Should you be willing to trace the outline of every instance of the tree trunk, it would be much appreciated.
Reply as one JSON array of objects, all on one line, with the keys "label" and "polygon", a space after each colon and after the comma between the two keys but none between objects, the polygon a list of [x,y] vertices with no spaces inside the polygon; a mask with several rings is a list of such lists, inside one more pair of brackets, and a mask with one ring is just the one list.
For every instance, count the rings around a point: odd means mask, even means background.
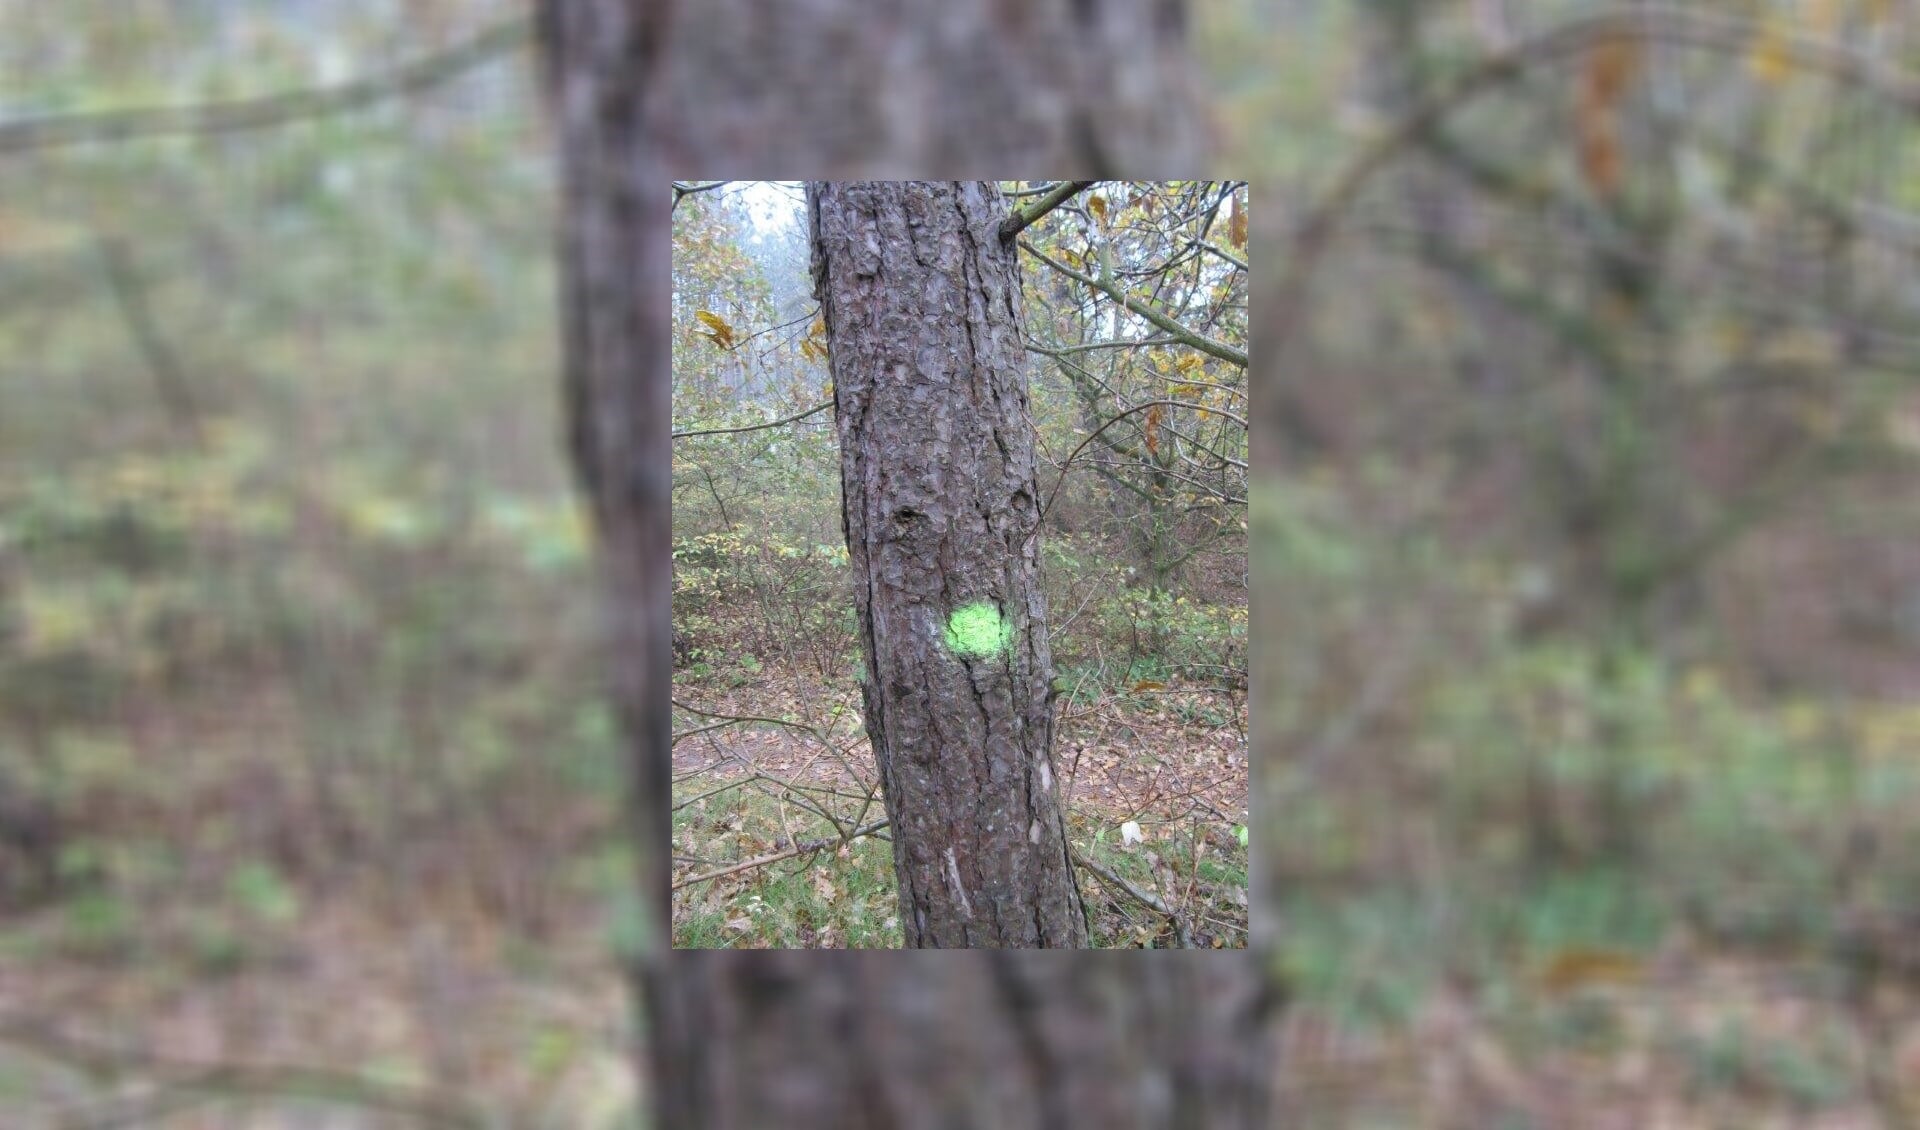
[{"label": "tree trunk", "polygon": [[[874,24],[869,5],[819,0],[794,13],[733,0],[674,5],[636,0],[545,0],[542,24],[566,176],[562,245],[571,450],[594,514],[605,583],[612,683],[631,748],[633,821],[642,911],[666,914],[671,644],[668,491],[670,454],[669,173],[712,176],[760,168],[876,176],[910,162],[1045,169],[1064,174],[1191,175],[1207,147],[1179,51],[1180,4],[1158,0],[1094,6],[1064,1],[927,0]],[[1266,1125],[1278,993],[1253,955],[1161,955],[1147,964],[1113,955],[951,954],[934,964],[902,954],[668,953],[654,928],[631,957],[641,1004],[650,1125],[685,1130],[876,1128],[1123,1130],[1252,1130]],[[942,115],[970,104],[965,67],[996,51],[1023,61],[1034,81],[1011,84],[1017,110],[1050,114],[1046,122]],[[973,34],[971,47],[955,53],[924,37],[886,67],[854,64],[884,56],[930,16]],[[1169,112],[1115,112],[1104,88],[1126,84],[1126,108],[1162,104]],[[943,67],[915,69],[911,60],[932,50]],[[890,132],[872,133],[859,124],[885,115]],[[1032,36],[1032,27],[1066,29],[1067,38]],[[711,77],[709,100],[692,96]]]},{"label": "tree trunk", "polygon": [[1160,954],[1147,961],[1124,955],[997,952],[924,958],[902,953],[676,953],[674,1011],[656,1019],[676,1033],[697,1035],[701,1049],[663,1079],[655,1126],[709,1130],[1263,1130],[1270,1125],[1270,1079],[1277,1065],[1273,1025],[1280,999],[1247,954]]},{"label": "tree trunk", "polygon": [[[551,94],[558,111],[562,172],[562,217],[559,243],[564,357],[563,377],[568,454],[591,512],[602,600],[601,622],[610,696],[628,741],[627,809],[638,874],[635,926],[627,970],[636,999],[653,1007],[672,994],[668,966],[670,886],[671,706],[671,231],[668,177],[628,108],[637,99],[658,51],[659,6],[588,0],[555,0],[542,10]],[[658,1065],[684,1052],[691,1037],[662,1033],[648,1045]]]},{"label": "tree trunk", "polygon": [[816,288],[826,325],[841,453],[844,522],[866,663],[865,711],[891,824],[904,934],[909,947],[1084,947],[1085,919],[1072,871],[1051,757],[1051,664],[1038,571],[1038,500],[1015,250],[996,233],[1009,208],[992,182],[813,183],[808,187]]},{"label": "tree trunk", "polygon": [[834,0],[768,4],[762,0],[619,0],[626,7],[661,12],[663,44],[643,107],[644,129],[679,175],[714,178],[766,176],[769,169],[836,179],[864,176],[960,176],[981,171],[1146,179],[1191,177],[1203,172],[1214,129],[1185,53],[1187,4],[1182,0],[895,0],[880,4]]}]

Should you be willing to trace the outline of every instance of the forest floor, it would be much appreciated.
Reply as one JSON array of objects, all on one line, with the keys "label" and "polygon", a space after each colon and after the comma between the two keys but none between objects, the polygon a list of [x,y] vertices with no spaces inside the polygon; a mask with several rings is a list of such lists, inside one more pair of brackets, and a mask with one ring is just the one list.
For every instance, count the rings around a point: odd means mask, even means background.
[{"label": "forest floor", "polygon": [[[754,663],[721,671],[679,672],[676,691],[674,915],[677,946],[864,948],[899,946],[892,863],[870,744],[861,721],[859,684],[800,666]],[[1056,705],[1055,768],[1076,853],[1087,866],[1083,884],[1097,946],[1245,946],[1249,916],[1244,829],[1249,816],[1245,693],[1171,680],[1147,680],[1064,696]]]},{"label": "forest floor", "polygon": [[352,775],[338,778],[342,808],[321,804],[299,742],[299,718],[285,696],[264,685],[240,687],[199,708],[175,699],[130,706],[124,723],[62,733],[69,757],[88,764],[72,817],[86,822],[62,860],[73,875],[57,898],[0,916],[0,1127],[138,1127],[165,1130],[337,1130],[396,1127],[574,1127],[603,1130],[628,1126],[635,1092],[628,1059],[630,1003],[610,941],[615,932],[608,895],[628,873],[615,791],[585,789],[569,778],[562,750],[520,759],[491,779],[425,787],[403,797],[408,815],[376,815],[366,799],[382,790]]},{"label": "forest floor", "polygon": [[1920,1022],[1913,991],[1884,995],[1870,1007],[1850,1005],[1830,991],[1833,970],[1801,957],[1713,952],[1677,940],[1646,967],[1597,955],[1577,978],[1568,969],[1524,970],[1505,984],[1440,987],[1389,1026],[1355,1025],[1311,1004],[1297,1004],[1285,1020],[1278,1088],[1288,1127],[1457,1126],[1553,1127],[1557,1130],[1721,1130],[1902,1130],[1920,1123]]},{"label": "forest floor", "polygon": [[[221,835],[262,835],[313,821],[297,811],[272,813],[258,831],[220,832],[209,807],[263,762],[245,759],[263,730],[160,726],[140,739],[209,759],[206,774],[168,810],[100,818],[149,868],[174,855],[167,881],[105,897],[84,891],[0,929],[0,1084],[6,1125],[337,1130],[423,1125],[618,1127],[635,1092],[627,1069],[628,1001],[611,950],[606,884],[582,882],[581,870],[618,870],[607,846],[618,826],[609,798],[521,779],[471,819],[410,827],[406,837],[317,877],[289,867],[277,881],[260,869],[207,870]],[[1891,982],[1850,1005],[1816,955],[1743,953],[1676,936],[1655,956],[1565,950],[1546,968],[1517,963],[1502,980],[1443,982],[1372,1021],[1306,998],[1290,1011],[1277,1079],[1290,1126],[1813,1127],[1817,1130],[1896,1130],[1920,1104],[1920,997]],[[1064,709],[1057,755],[1076,786],[1074,806],[1102,823],[1244,813],[1243,699],[1178,683]],[[815,738],[779,724],[730,725],[682,741],[680,771],[854,784],[866,764],[853,687],[769,671],[757,682],[683,684],[680,701],[718,712],[805,718],[846,751],[846,767]],[[1356,981],[1394,954],[1361,930],[1342,943],[1337,958]],[[515,829],[537,817],[545,840]]]},{"label": "forest floor", "polygon": [[[1203,816],[1227,825],[1244,824],[1248,817],[1247,703],[1244,693],[1176,681],[1078,703],[1063,701],[1057,706],[1054,756],[1068,806],[1116,825],[1129,819],[1146,824]],[[709,774],[720,780],[756,774],[801,784],[865,790],[876,776],[858,709],[858,686],[821,679],[816,673],[771,672],[738,686],[686,681],[676,687],[676,700],[694,722],[741,722],[691,735],[675,746],[675,776]]]}]

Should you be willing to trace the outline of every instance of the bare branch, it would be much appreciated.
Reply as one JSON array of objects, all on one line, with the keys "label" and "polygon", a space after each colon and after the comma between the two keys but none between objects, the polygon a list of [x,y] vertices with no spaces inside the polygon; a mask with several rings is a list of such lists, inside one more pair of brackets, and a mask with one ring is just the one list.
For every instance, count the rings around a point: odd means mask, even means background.
[{"label": "bare branch", "polygon": [[1244,369],[1249,362],[1245,352],[1195,333],[1144,301],[1129,295],[1117,285],[1075,270],[1051,258],[1026,241],[1021,241],[1020,246],[1049,266],[1085,285],[1101,291],[1126,308],[1177,339],[1181,343]]},{"label": "bare branch", "polygon": [[201,412],[184,368],[167,337],[162,333],[153,316],[143,284],[122,236],[95,235],[108,287],[127,326],[131,340],[153,376],[160,399],[172,424],[196,447],[205,444]]},{"label": "bare branch", "polygon": [[1093,181],[1071,181],[1064,182],[1025,207],[1018,209],[1003,222],[999,230],[999,237],[1003,243],[1010,243],[1024,229],[1077,193],[1099,182]]},{"label": "bare branch", "polygon": [[674,196],[671,210],[677,210],[677,206],[685,197],[714,190],[722,187],[732,182],[722,180],[701,184],[674,182],[673,187]]},{"label": "bare branch", "polygon": [[1187,401],[1169,400],[1155,400],[1142,403],[1126,410],[1109,419],[1077,445],[1062,464],[1053,488],[1049,491],[1040,516],[1042,523],[1053,501],[1058,495],[1061,483],[1076,458],[1085,447],[1108,428],[1128,417],[1157,405],[1188,409],[1222,416],[1236,422],[1243,428],[1247,427],[1247,420],[1239,415],[1220,409]]},{"label": "bare branch", "polygon": [[804,841],[787,850],[766,854],[734,865],[687,878],[673,884],[673,890],[711,881],[794,857],[813,854],[830,847],[834,847],[858,837],[871,834],[887,828],[889,821],[879,820],[854,829],[844,836],[836,836]]},{"label": "bare branch", "polygon": [[[1482,94],[1524,77],[1531,70],[1617,42],[1643,40],[1729,54],[1750,52],[1759,29],[1753,22],[1673,7],[1639,6],[1576,20],[1548,30],[1484,60],[1461,75],[1454,83],[1414,110],[1346,167],[1298,231],[1276,296],[1273,339],[1284,349],[1292,342],[1309,282],[1319,261],[1367,182],[1454,112]],[[1844,44],[1771,32],[1785,64],[1871,90],[1907,111],[1920,110],[1920,81]]]},{"label": "bare branch", "polygon": [[680,431],[672,432],[672,438],[677,439],[708,435],[741,433],[772,428],[804,419],[832,407],[834,402],[830,400],[805,410],[795,415],[778,420],[760,424],[737,427]]},{"label": "bare branch", "polygon": [[481,65],[526,46],[530,40],[530,19],[522,17],[495,24],[461,45],[400,66],[388,72],[328,87],[295,90],[252,98],[209,103],[46,115],[0,122],[0,154],[92,142],[114,142],[158,136],[209,135],[276,127],[300,120],[361,109],[393,98],[416,94],[449,81]]},{"label": "bare branch", "polygon": [[1083,866],[1104,882],[1121,891],[1140,904],[1167,918],[1174,928],[1177,945],[1183,949],[1195,949],[1189,928],[1183,916],[1172,909],[1160,898],[1143,890],[1109,868],[1076,851],[1072,854],[1076,865]]}]

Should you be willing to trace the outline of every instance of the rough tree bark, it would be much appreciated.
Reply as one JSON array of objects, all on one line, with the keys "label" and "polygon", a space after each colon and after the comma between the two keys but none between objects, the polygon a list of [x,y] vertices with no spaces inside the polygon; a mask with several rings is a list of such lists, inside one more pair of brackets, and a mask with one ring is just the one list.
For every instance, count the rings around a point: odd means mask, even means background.
[{"label": "rough tree bark", "polygon": [[993,182],[814,182],[807,189],[815,283],[829,346],[842,471],[843,516],[866,666],[865,715],[891,822],[904,939],[909,947],[1077,948],[1087,944],[1084,914],[1074,880],[1051,758],[1051,663],[1038,570],[1038,504],[1016,250],[996,234],[1009,209]]},{"label": "rough tree bark", "polygon": [[[1207,141],[1184,61],[1178,0],[1137,0],[1095,5],[1073,0],[911,0],[885,8],[842,0],[766,6],[743,0],[671,5],[660,0],[542,0],[542,26],[566,180],[562,242],[571,451],[595,517],[609,628],[608,667],[630,745],[633,823],[643,906],[667,914],[670,773],[670,476],[669,175],[704,179],[758,170],[787,176],[964,175],[968,165],[1016,175],[1035,168],[1072,176],[1187,176],[1200,169]],[[1265,1127],[1278,992],[1253,955],[1159,955],[1146,964],[1117,955],[994,952],[927,957],[897,954],[668,953],[656,928],[633,959],[652,1125],[680,1130],[1047,1129],[1204,1130]],[[980,116],[981,65],[1015,68],[1015,117]],[[879,116],[891,124],[878,136],[863,125]]]}]

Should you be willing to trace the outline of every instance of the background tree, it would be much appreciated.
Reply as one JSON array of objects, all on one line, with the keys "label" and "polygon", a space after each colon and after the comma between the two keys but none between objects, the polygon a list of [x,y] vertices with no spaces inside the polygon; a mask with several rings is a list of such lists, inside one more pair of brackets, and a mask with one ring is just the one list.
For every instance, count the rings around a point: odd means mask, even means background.
[{"label": "background tree", "polygon": [[[739,30],[763,25],[694,7],[672,28],[623,0],[557,0],[545,9],[549,59],[561,106],[570,191],[565,216],[575,453],[606,533],[601,546],[610,600],[632,631],[615,633],[618,693],[666,706],[670,639],[663,590],[671,560],[652,484],[665,484],[670,461],[663,400],[670,385],[669,332],[658,290],[669,269],[642,228],[667,233],[670,203],[659,169],[670,142],[706,146],[718,138],[821,139],[824,149],[792,149],[793,164],[874,173],[905,157],[945,166],[1026,153],[1057,168],[1117,161],[1129,172],[1197,149],[1178,53],[1181,11],[1172,5],[1102,7],[1081,25],[1068,3],[1027,5],[1008,23],[988,4],[939,4],[936,26],[963,30],[971,45],[936,58],[1036,62],[1035,80],[1066,99],[1016,98],[1013,107],[1066,106],[1083,127],[1054,129],[970,116],[979,76],[918,68],[884,73],[956,84],[916,99],[845,64],[833,29],[860,18],[854,6],[828,6],[753,51],[747,89],[760,89],[769,61],[816,61],[791,91],[837,92],[868,111],[927,115],[884,146],[870,149],[870,132],[820,130],[852,120],[837,111],[788,130],[789,93],[761,102],[728,96],[686,100],[703,80],[740,74]],[[1207,968],[1087,966],[1065,975],[1031,960],[1014,966],[1002,999],[1025,1076],[931,1056],[928,1051],[993,1031],[973,1016],[926,1005],[983,984],[989,954],[895,975],[878,955],[800,966],[777,954],[663,954],[655,933],[641,967],[657,1120],[672,1127],[881,1127],[921,1118],[969,1126],[1249,1126],[1264,1123],[1276,999],[1263,967],[1250,959]],[[654,706],[635,701],[627,709],[644,894],[650,908],[665,909],[664,832],[641,809],[665,807],[671,740]],[[1141,1039],[1156,1045],[1183,1032],[1207,1067],[1181,1072],[1170,1103],[1156,1082],[1152,1101],[1117,1110],[1096,1096],[1135,1077]],[[1100,99],[1105,79],[1150,44],[1154,67],[1130,75],[1121,114]],[[843,1086],[879,1048],[918,1058],[916,1070],[879,1073],[860,1086]],[[1078,27],[1059,51],[1039,52],[1033,29]],[[713,153],[721,167],[765,156],[751,145]],[[1088,1038],[1126,1016],[1125,1036]],[[853,1047],[842,1036],[851,1028],[880,1037]],[[804,1078],[771,1067],[787,1063],[813,1066]],[[1065,85],[1055,62],[1075,59]],[[1206,1038],[1189,1026],[1207,1016]],[[939,108],[966,108],[943,121]]]},{"label": "background tree", "polygon": [[[1268,307],[1256,408],[1284,428],[1253,496],[1265,824],[1255,836],[1291,992],[1285,1055],[1195,1062],[1185,1050],[1268,1038],[1240,963],[1175,974],[998,951],[928,968],[879,956],[667,958],[690,988],[655,1000],[648,1029],[682,1050],[665,1124],[1049,1119],[1226,1120],[1167,1100],[1267,1066],[1298,1123],[1476,1126],[1606,1121],[1904,1126],[1918,1108],[1912,912],[1920,886],[1920,503],[1913,8],[1886,0],[1617,5],[1604,0],[1230,0],[1194,8],[1193,40],[1216,98],[1203,116],[1185,94],[1182,12],[1167,3],[935,4],[787,6],[721,3],[607,4],[574,55],[604,67],[662,45],[621,84],[571,88],[612,140],[573,159],[617,180],[649,137],[659,174],[966,175],[985,169],[1195,176],[1208,136],[1259,186],[1266,261],[1312,284],[1312,318]],[[631,1122],[623,995],[602,932],[634,940],[633,829],[611,811],[636,745],[610,718],[579,515],[554,433],[553,154],[557,118],[536,99],[525,0],[0,1],[0,775],[0,1074],[13,1123],[358,1122],[603,1127]],[[1105,382],[1091,413],[1053,356],[1032,373],[1043,494],[1096,425],[1136,454],[1091,441],[1071,461],[1042,546],[1051,646],[1068,688],[1056,720],[1061,766],[1153,765],[1155,728],[1207,700],[1161,681],[1127,639],[1154,570],[1122,519],[1145,514],[1146,442],[1160,352],[1099,288],[1029,262],[1029,336]],[[692,393],[671,472],[686,575],[709,574],[707,535],[747,537],[767,580],[714,602],[712,679],[685,672],[705,708],[767,685],[732,660],[852,656],[829,415],[724,435],[803,412],[827,396],[805,322],[723,347],[694,307],[672,324]],[[812,280],[767,253],[724,193],[688,180],[674,223],[710,254],[687,265],[688,294],[766,280],[712,314],[746,333],[806,315]],[[1089,193],[1028,243],[1092,281],[1170,262],[1201,222],[1105,234]],[[1184,684],[1206,647],[1243,639],[1233,538],[1167,576],[1221,627],[1161,653]],[[711,945],[853,941],[762,906],[740,930],[704,899],[732,881],[691,887],[691,933]],[[582,279],[613,302],[667,291],[652,257],[597,256]],[[1101,944],[1133,942],[1098,876],[1081,883]],[[891,845],[877,833],[847,847],[893,903]],[[760,637],[737,625],[803,604],[833,616]],[[843,865],[814,858],[752,873],[792,889]],[[716,804],[674,875],[694,875],[727,813]],[[1236,455],[1166,404],[1157,430]],[[667,353],[648,322],[643,367],[606,381],[660,379]],[[612,506],[634,465],[612,448],[597,477]],[[768,483],[788,491],[772,520],[737,520]],[[656,180],[582,220],[655,207]],[[1237,757],[1238,703],[1206,726]],[[843,663],[819,714],[859,697]],[[1077,816],[1074,845],[1112,861]]]}]

